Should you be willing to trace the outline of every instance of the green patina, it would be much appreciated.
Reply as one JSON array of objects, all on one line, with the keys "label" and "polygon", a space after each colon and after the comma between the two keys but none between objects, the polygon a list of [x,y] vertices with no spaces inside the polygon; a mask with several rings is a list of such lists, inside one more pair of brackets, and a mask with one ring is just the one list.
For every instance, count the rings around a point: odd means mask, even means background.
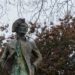
[{"label": "green patina", "polygon": [[16,46],[16,50],[15,48],[16,52],[14,63],[12,67],[11,75],[29,75],[28,67],[24,58],[22,54],[21,46],[21,42],[19,41],[17,41]]}]

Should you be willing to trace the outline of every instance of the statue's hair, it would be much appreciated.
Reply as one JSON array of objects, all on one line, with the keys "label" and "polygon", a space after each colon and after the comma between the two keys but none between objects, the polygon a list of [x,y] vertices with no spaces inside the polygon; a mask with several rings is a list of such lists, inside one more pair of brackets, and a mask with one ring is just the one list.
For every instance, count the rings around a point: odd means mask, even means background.
[{"label": "statue's hair", "polygon": [[17,27],[21,26],[19,25],[23,25],[27,26],[26,22],[25,24],[25,19],[24,18],[20,18],[18,19],[13,23],[12,28],[12,32],[16,32]]}]

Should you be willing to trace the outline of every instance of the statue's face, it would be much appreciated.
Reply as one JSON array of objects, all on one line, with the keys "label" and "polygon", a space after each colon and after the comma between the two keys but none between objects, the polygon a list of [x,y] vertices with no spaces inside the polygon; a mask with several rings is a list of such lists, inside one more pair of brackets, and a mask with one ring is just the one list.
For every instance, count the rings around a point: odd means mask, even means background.
[{"label": "statue's face", "polygon": [[21,35],[25,35],[28,29],[28,27],[24,25],[20,25],[18,28],[17,33]]}]

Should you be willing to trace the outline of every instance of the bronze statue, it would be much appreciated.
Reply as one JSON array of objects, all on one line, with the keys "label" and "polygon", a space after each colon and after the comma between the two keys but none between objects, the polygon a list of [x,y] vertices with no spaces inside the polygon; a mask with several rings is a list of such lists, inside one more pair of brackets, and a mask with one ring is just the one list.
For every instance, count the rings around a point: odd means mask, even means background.
[{"label": "bronze statue", "polygon": [[[42,56],[37,47],[35,43],[36,42],[31,42],[27,39],[26,39],[25,35],[28,29],[28,25],[25,23],[25,19],[19,18],[21,19],[16,20],[13,24],[12,29],[13,32],[16,32],[16,38],[10,41],[6,47],[4,51],[0,60],[0,65],[1,63],[2,68],[6,69],[8,71],[9,75],[34,75],[35,69],[35,67],[36,69],[42,59]],[[31,62],[32,51],[36,54],[37,58],[36,61],[32,62],[34,63]]]}]

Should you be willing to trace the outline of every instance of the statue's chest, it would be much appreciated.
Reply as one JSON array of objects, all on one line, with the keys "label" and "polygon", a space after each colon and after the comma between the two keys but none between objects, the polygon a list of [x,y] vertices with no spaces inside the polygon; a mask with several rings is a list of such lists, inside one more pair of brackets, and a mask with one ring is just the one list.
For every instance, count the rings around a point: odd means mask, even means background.
[{"label": "statue's chest", "polygon": [[22,51],[26,54],[30,54],[32,50],[32,48],[29,42],[25,41],[21,41],[21,47]]}]

